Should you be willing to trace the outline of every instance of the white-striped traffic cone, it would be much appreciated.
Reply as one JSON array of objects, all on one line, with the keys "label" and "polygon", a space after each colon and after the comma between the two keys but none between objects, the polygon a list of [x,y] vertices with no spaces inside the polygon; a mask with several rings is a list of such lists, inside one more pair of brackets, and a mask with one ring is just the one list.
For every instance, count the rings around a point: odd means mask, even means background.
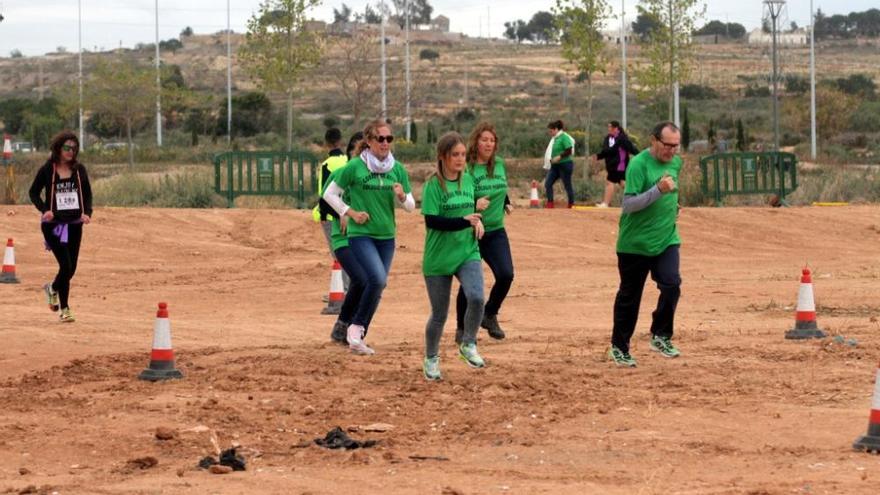
[{"label": "white-striped traffic cone", "polygon": [[804,267],[800,286],[798,294],[798,299],[796,311],[796,323],[794,328],[785,333],[785,338],[797,340],[815,338],[824,338],[827,336],[817,325],[816,314],[810,268]]},{"label": "white-striped traffic cone", "polygon": [[20,281],[16,278],[14,248],[13,238],[8,238],[3,259],[2,272],[0,272],[0,283],[19,283]]},{"label": "white-striped traffic cone", "polygon": [[342,272],[342,268],[338,261],[334,260],[332,268],[328,301],[327,306],[321,310],[321,314],[330,315],[339,315],[345,296]]},{"label": "white-striped traffic cone", "polygon": [[9,135],[4,134],[4,140],[2,157],[4,161],[12,160],[12,151],[11,140]]},{"label": "white-striped traffic cone", "polygon": [[158,305],[157,316],[154,325],[154,334],[149,366],[140,373],[139,380],[155,381],[171,379],[182,378],[183,374],[175,366],[175,362],[174,353],[171,340],[171,330],[167,307],[167,303],[161,302]]},{"label": "white-striped traffic cone", "polygon": [[540,208],[540,202],[538,194],[538,184],[536,180],[531,181],[530,201],[529,208]]},{"label": "white-striped traffic cone", "polygon": [[875,377],[875,382],[871,412],[870,411],[868,430],[866,435],[859,437],[853,444],[853,449],[871,452],[876,452],[880,453],[880,367],[879,365]]}]

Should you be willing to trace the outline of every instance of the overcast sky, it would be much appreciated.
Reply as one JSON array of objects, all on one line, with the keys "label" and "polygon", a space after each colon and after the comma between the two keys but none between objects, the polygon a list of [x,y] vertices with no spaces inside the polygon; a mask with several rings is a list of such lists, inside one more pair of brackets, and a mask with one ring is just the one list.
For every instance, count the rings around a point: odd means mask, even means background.
[{"label": "overcast sky", "polygon": [[[17,49],[27,56],[43,54],[63,45],[69,51],[77,51],[77,0],[0,0],[0,12],[6,19],[0,23],[0,56],[9,56],[10,51]],[[82,0],[82,45],[84,49],[109,49],[121,46],[130,47],[139,42],[149,43],[155,39],[155,0]],[[504,22],[519,19],[528,20],[535,11],[550,10],[555,4],[554,0],[432,0],[435,14],[443,14],[451,19],[451,30],[474,36],[502,36]],[[176,38],[184,27],[191,26],[196,33],[212,33],[226,28],[226,0],[159,0],[159,39]],[[707,18],[741,23],[749,29],[759,26],[762,15],[762,0],[707,0]],[[829,14],[863,11],[878,6],[878,0],[814,0],[815,7]],[[231,26],[234,32],[245,32],[247,20],[259,6],[259,0],[231,0]],[[809,23],[809,0],[789,0],[787,4],[787,22],[794,21],[802,26]],[[327,0],[312,13],[314,18],[331,21],[333,9],[341,7],[342,0]],[[634,18],[636,0],[626,0],[627,19]],[[362,11],[366,0],[349,0],[345,3],[357,11]],[[619,0],[611,0],[615,15],[619,14],[621,5]]]}]

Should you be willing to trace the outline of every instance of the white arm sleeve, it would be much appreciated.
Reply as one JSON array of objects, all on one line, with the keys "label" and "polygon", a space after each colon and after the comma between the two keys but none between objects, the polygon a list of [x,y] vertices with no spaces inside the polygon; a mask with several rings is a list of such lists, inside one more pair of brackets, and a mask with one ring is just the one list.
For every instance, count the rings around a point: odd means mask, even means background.
[{"label": "white arm sleeve", "polygon": [[415,207],[415,201],[412,193],[407,193],[405,200],[402,203],[398,201],[396,202],[399,204],[406,210],[404,211],[410,212],[414,211]]},{"label": "white arm sleeve", "polygon": [[333,180],[327,187],[322,197],[325,201],[328,204],[341,216],[345,216],[346,212],[351,208],[342,200],[342,195],[345,191]]}]

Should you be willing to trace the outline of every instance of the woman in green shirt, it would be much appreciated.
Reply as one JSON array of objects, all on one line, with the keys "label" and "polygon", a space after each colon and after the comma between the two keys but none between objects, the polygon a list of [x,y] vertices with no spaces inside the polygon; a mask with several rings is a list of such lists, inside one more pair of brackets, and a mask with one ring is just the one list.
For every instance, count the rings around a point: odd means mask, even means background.
[{"label": "woman in green shirt", "polygon": [[[383,291],[386,285],[395,248],[396,225],[395,216],[395,202],[408,211],[414,210],[415,205],[406,168],[394,158],[390,148],[394,138],[390,125],[383,120],[376,120],[367,125],[364,131],[364,139],[356,150],[356,155],[327,186],[322,197],[340,216],[349,217],[347,232],[350,250],[366,275],[365,285],[357,310],[347,330],[347,341],[353,353],[367,355],[375,353],[365,344],[364,339],[368,327],[377,309]],[[346,192],[351,201],[347,204],[342,197]]]},{"label": "woman in green shirt", "polygon": [[551,138],[545,157],[545,169],[549,169],[545,183],[546,201],[545,208],[554,208],[554,202],[553,187],[557,180],[561,178],[568,198],[568,208],[572,208],[574,204],[574,193],[572,183],[573,168],[574,140],[564,130],[564,126],[561,119],[548,124],[548,133]]},{"label": "woman in green shirt", "polygon": [[[514,271],[509,240],[504,225],[505,213],[509,213],[513,210],[508,197],[508,187],[505,164],[502,158],[496,155],[498,147],[498,140],[495,128],[491,123],[482,122],[470,133],[467,151],[468,171],[473,178],[476,200],[476,209],[481,212],[485,233],[478,243],[481,256],[490,268],[495,280],[485,307],[481,326],[487,329],[490,337],[501,340],[506,337],[498,322],[497,316],[512,284]],[[456,303],[457,316],[456,341],[460,343],[467,304],[464,292],[460,287]]]},{"label": "woman in green shirt", "polygon": [[438,380],[442,378],[439,363],[439,346],[449,307],[453,275],[458,279],[463,289],[467,303],[461,342],[459,346],[459,358],[472,367],[482,368],[485,364],[476,347],[476,334],[483,315],[483,280],[479,249],[477,242],[485,233],[480,214],[474,211],[475,202],[473,177],[465,172],[467,151],[463,139],[459,134],[453,132],[443,135],[437,145],[438,169],[426,182],[423,190],[422,209],[426,225],[426,239],[423,258],[423,271],[432,311],[426,326],[426,350],[423,365],[424,376],[429,380]]}]

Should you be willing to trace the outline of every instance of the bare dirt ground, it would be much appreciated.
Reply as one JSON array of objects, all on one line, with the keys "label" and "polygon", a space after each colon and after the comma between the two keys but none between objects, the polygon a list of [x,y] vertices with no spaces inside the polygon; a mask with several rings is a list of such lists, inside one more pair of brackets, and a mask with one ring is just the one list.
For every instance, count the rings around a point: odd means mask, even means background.
[{"label": "bare dirt ground", "polygon": [[[517,276],[500,319],[510,338],[498,343],[481,334],[480,347],[489,367],[473,371],[455,359],[450,323],[443,344],[443,383],[427,383],[419,372],[428,305],[420,269],[424,232],[419,215],[400,213],[398,247],[389,284],[368,339],[378,354],[357,358],[327,340],[334,317],[319,315],[329,276],[328,254],[317,226],[302,211],[99,209],[87,231],[71,304],[79,321],[63,326],[46,308],[40,286],[54,274],[55,263],[43,249],[34,209],[22,206],[2,209],[0,238],[14,237],[20,285],[0,285],[0,334],[5,342],[0,364],[0,493],[228,493],[583,494],[876,494],[880,476],[880,457],[853,452],[850,444],[866,430],[880,341],[880,207],[761,209],[685,209],[681,216],[684,284],[675,337],[684,355],[671,361],[649,351],[646,334],[657,291],[649,283],[633,348],[639,368],[618,370],[605,360],[617,280],[614,244],[618,211],[517,210],[509,220]],[[825,340],[793,343],[782,336],[793,324],[800,269],[806,261],[813,267],[820,327],[858,342],[857,347]],[[156,303],[168,301],[181,381],[153,384],[135,379],[148,361]],[[394,425],[385,433],[352,432],[355,438],[380,440],[376,448],[345,452],[325,450],[309,442],[333,428],[376,423]],[[236,441],[249,462],[246,471],[217,476],[195,468],[198,459],[213,452],[212,435],[224,449]],[[159,426],[172,428],[176,438],[162,442],[153,435]],[[159,463],[143,469],[132,460],[149,456]]]}]

